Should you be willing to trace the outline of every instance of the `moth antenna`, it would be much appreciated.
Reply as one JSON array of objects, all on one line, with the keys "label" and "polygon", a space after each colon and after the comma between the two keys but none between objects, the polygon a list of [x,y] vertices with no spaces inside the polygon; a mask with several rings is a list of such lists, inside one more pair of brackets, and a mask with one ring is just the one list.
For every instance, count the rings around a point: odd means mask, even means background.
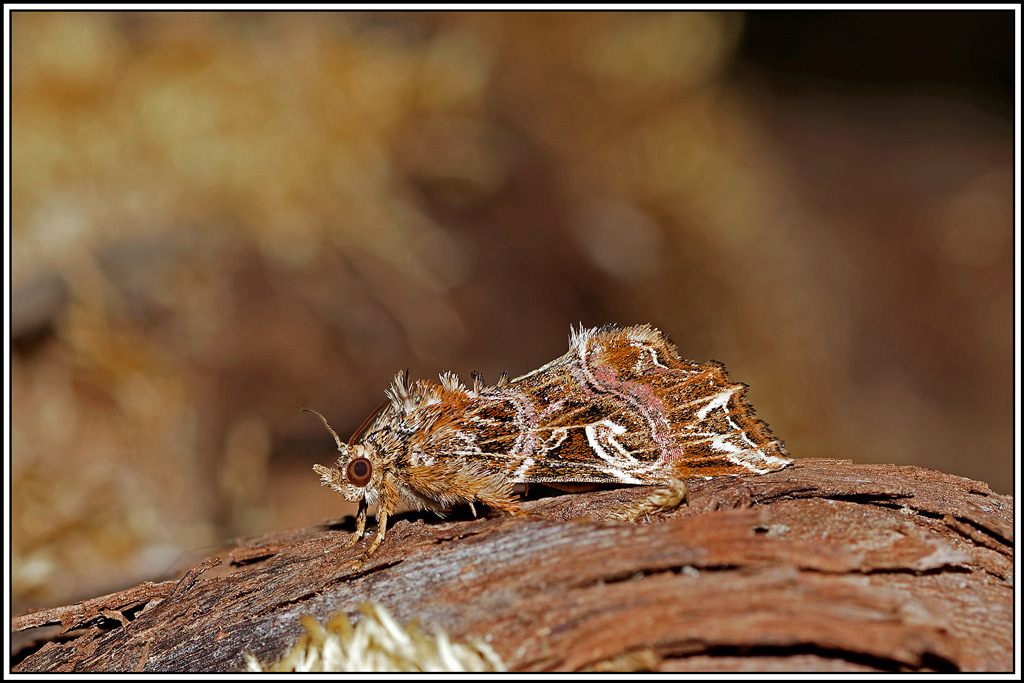
[{"label": "moth antenna", "polygon": [[507,372],[503,371],[500,376],[498,381],[495,386],[500,387],[505,385],[509,383],[509,378]]},{"label": "moth antenna", "polygon": [[343,450],[343,444],[336,432],[329,424],[326,418],[320,413],[314,410],[299,406],[300,410],[316,415],[323,423],[324,425],[333,437],[338,447],[339,452]]}]

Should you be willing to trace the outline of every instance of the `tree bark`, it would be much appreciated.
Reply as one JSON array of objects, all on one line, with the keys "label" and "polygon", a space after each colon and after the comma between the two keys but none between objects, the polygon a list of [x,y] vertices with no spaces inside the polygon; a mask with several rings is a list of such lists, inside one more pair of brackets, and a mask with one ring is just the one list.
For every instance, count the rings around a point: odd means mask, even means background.
[{"label": "tree bark", "polygon": [[630,487],[530,500],[522,507],[537,516],[473,518],[461,510],[444,522],[418,512],[397,515],[383,545],[360,569],[351,566],[371,537],[350,549],[341,549],[354,527],[351,517],[320,526],[267,535],[195,566],[178,582],[153,583],[69,606],[32,612],[13,618],[13,631],[59,625],[56,631],[13,654],[14,671],[230,671],[242,668],[246,651],[265,661],[279,658],[303,631],[299,617],[310,614],[322,623],[340,611],[356,616],[359,603],[372,600],[385,606],[401,624],[418,617],[426,631],[442,627],[454,642],[476,635],[490,645],[511,671],[645,670],[658,671],[1013,671],[1013,500],[982,483],[915,467],[807,459],[772,474],[690,482],[688,503],[638,524],[610,521],[606,514],[650,493],[655,487]]}]

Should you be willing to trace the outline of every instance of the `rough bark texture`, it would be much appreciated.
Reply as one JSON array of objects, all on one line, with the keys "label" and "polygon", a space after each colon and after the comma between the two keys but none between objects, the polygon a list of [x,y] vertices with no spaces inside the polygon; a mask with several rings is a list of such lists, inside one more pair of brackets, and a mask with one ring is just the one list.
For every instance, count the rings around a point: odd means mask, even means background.
[{"label": "rough bark texture", "polygon": [[278,657],[301,635],[300,616],[310,613],[322,622],[341,610],[356,616],[359,602],[375,601],[387,607],[401,624],[418,617],[426,628],[443,627],[454,641],[476,634],[491,645],[510,670],[799,671],[1013,671],[1013,501],[977,482],[921,468],[806,459],[785,470],[757,477],[721,478],[690,483],[689,503],[644,524],[604,521],[601,514],[650,493],[653,487],[632,487],[538,499],[523,505],[537,517],[438,520],[415,513],[399,515],[379,551],[359,570],[348,566],[368,541],[346,551],[341,548],[353,527],[351,517],[328,525],[268,535],[194,567],[178,582],[146,583],[130,590],[73,605],[24,614],[13,620],[12,631],[59,625],[59,631],[14,654],[15,671],[231,671],[243,667],[243,651],[267,661]]}]

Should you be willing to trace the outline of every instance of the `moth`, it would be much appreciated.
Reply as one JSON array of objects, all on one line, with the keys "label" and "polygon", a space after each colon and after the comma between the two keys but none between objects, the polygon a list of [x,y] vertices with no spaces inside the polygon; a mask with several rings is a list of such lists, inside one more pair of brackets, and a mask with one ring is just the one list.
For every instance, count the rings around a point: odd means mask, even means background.
[{"label": "moth", "polygon": [[480,503],[513,516],[523,514],[512,489],[515,483],[540,483],[568,489],[584,484],[664,484],[721,475],[759,474],[781,469],[791,462],[783,444],[745,401],[746,384],[731,382],[722,362],[698,363],[682,359],[670,339],[650,325],[571,330],[568,353],[542,367],[510,381],[505,373],[496,384],[487,386],[475,372],[471,386],[464,386],[452,372],[440,375],[440,382],[409,381],[407,372],[397,374],[386,394],[388,401],[366,421],[346,445],[319,412],[305,409],[318,416],[333,436],[340,454],[334,467],[314,466],[323,483],[358,505],[356,530],[344,547],[351,547],[364,535],[368,505],[378,504],[378,532],[362,557],[365,561],[384,540],[389,517],[403,504],[440,513],[460,504]]}]

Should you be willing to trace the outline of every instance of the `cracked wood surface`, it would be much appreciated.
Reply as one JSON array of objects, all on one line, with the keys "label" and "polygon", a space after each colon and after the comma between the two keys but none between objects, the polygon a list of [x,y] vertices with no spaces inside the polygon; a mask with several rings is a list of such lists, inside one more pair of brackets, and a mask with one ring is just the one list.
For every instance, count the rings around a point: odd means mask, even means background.
[{"label": "cracked wood surface", "polygon": [[311,613],[322,623],[341,610],[355,616],[359,602],[381,602],[401,624],[418,617],[427,630],[443,627],[454,641],[481,636],[513,671],[635,670],[678,671],[1013,671],[1013,501],[981,483],[916,467],[805,459],[768,475],[690,482],[689,503],[641,524],[606,521],[601,515],[649,493],[654,487],[631,487],[543,498],[523,503],[536,517],[471,519],[463,510],[446,522],[417,512],[398,515],[383,545],[359,570],[349,567],[370,537],[348,551],[341,548],[353,528],[353,519],[264,536],[193,567],[182,580],[149,584],[68,606],[32,612],[13,619],[13,632],[59,624],[57,631],[14,654],[14,671],[232,671],[243,667],[243,651],[267,661],[279,657],[301,634],[300,616]]}]

